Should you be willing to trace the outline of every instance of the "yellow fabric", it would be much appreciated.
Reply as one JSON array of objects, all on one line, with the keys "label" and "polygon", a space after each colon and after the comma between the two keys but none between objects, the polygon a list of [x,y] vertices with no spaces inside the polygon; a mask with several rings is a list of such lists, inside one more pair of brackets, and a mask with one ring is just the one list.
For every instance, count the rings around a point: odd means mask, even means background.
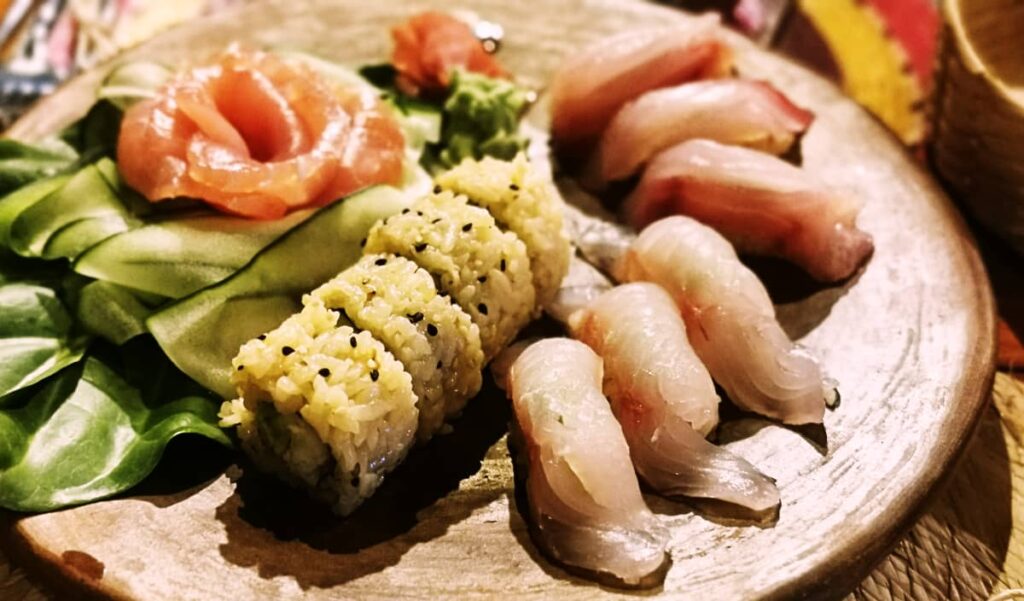
[{"label": "yellow fabric", "polygon": [[840,69],[844,90],[883,121],[907,144],[920,143],[925,133],[925,117],[921,109],[924,94],[918,81],[911,73],[906,55],[901,46],[886,35],[884,22],[869,6],[856,0],[799,0],[798,5],[803,14],[810,20],[827,45]]}]

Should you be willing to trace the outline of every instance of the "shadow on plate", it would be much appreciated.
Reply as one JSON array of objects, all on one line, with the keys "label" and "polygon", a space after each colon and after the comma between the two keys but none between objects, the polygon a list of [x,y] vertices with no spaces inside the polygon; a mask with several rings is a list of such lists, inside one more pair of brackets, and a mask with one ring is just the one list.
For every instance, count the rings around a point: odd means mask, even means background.
[{"label": "shadow on plate", "polygon": [[763,282],[776,306],[777,317],[787,335],[793,340],[798,340],[812,331],[828,317],[832,308],[860,279],[865,268],[859,270],[848,279],[840,283],[826,284],[816,281],[796,266],[777,258],[744,256],[743,261]]},{"label": "shadow on plate", "polygon": [[148,502],[160,508],[166,508],[181,502],[202,490],[224,472],[237,457],[234,451],[203,437],[197,436],[178,436],[169,442],[161,459],[154,471],[130,491],[131,497]]},{"label": "shadow on plate", "polygon": [[387,477],[374,496],[348,517],[340,517],[305,496],[244,464],[240,477],[235,470],[236,492],[216,510],[217,519],[224,524],[228,540],[220,549],[223,557],[233,564],[257,568],[261,577],[292,576],[302,588],[337,586],[394,565],[412,546],[442,536],[449,527],[467,518],[473,511],[499,498],[505,492],[506,482],[488,482],[486,473],[479,476],[481,482],[460,488],[460,482],[477,474],[488,451],[505,445],[495,445],[507,431],[508,406],[489,378],[485,378],[485,389],[467,405],[463,415],[454,422],[453,431],[413,450],[403,464]]}]

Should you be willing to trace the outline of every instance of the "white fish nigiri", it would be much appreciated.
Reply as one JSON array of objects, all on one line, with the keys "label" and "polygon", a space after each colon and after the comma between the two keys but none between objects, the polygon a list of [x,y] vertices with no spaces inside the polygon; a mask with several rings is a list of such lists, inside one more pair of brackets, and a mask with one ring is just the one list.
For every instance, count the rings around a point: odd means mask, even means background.
[{"label": "white fish nigiri", "polygon": [[616,266],[616,277],[621,281],[649,281],[659,284],[670,294],[683,315],[691,344],[714,378],[739,407],[790,424],[822,423],[826,398],[834,394],[825,384],[818,364],[790,340],[776,320],[773,305],[764,287],[753,272],[741,263],[729,242],[712,229],[688,217],[674,216],[656,222],[644,229]]},{"label": "white fish nigiri", "polygon": [[814,119],[813,114],[795,105],[785,96],[766,82],[737,79],[722,79],[693,82],[648,92],[623,106],[611,121],[602,136],[600,144],[587,170],[587,178],[596,185],[627,178],[636,172],[660,151],[687,140],[704,139],[751,148],[778,155],[786,153]]},{"label": "white fish nigiri", "polygon": [[632,30],[611,36],[568,57],[554,75],[551,83],[552,141],[562,154],[588,152],[607,124],[624,103],[649,90],[694,80],[728,75],[732,68],[732,53],[721,37],[720,20],[716,15],[707,15],[676,26],[642,30]]},{"label": "white fish nigiri", "polygon": [[525,496],[529,509],[530,532],[536,544],[551,558],[568,569],[625,587],[651,587],[661,583],[670,562],[666,549],[667,532],[644,503],[623,434],[601,390],[602,360],[585,344],[564,338],[551,338],[530,345],[513,361],[505,383],[515,411],[512,444],[516,449],[517,480],[525,471]]},{"label": "white fish nigiri", "polygon": [[781,497],[775,483],[743,459],[704,439],[717,425],[719,399],[710,375],[688,342],[686,327],[672,298],[658,284],[632,283],[613,288],[573,315],[570,321],[574,337],[586,343],[602,357],[605,369],[605,390],[628,443],[635,469],[652,488],[661,494],[718,500],[748,508],[759,515],[775,515]]},{"label": "white fish nigiri", "polygon": [[624,209],[629,222],[638,229],[666,215],[679,214],[690,216],[712,227],[726,237],[740,252],[779,256],[796,264],[820,281],[831,282],[850,277],[873,252],[872,237],[857,228],[855,222],[861,206],[859,201],[825,186],[807,172],[773,156],[747,149],[703,140],[694,140],[679,144],[657,155],[649,164],[639,184],[626,201]]}]

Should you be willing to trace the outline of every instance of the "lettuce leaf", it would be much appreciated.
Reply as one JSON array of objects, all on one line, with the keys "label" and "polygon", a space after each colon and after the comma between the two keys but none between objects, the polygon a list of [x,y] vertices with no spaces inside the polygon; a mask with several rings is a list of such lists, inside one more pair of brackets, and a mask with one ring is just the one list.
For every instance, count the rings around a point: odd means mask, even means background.
[{"label": "lettuce leaf", "polygon": [[[231,441],[217,425],[216,405],[202,396],[187,395],[164,402],[144,402],[143,391],[101,359],[91,355],[84,362],[66,369],[45,383],[19,407],[0,411],[0,507],[17,511],[47,511],[106,498],[133,487],[154,469],[170,439],[185,433],[198,434],[230,447]],[[148,363],[136,375],[175,392],[177,387],[168,385],[169,361]]]}]

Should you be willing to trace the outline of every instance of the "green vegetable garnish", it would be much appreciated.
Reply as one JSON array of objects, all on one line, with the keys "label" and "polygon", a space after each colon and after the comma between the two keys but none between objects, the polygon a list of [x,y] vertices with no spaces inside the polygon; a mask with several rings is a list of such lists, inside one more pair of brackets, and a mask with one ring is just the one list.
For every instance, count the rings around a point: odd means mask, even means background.
[{"label": "green vegetable garnish", "polygon": [[519,119],[531,100],[529,93],[508,80],[492,78],[471,72],[457,71],[453,76],[449,94],[443,105],[443,122],[440,142],[427,147],[433,164],[428,164],[428,169],[436,171],[454,167],[467,158],[480,159],[487,156],[509,161],[527,146],[528,140],[519,133]]}]

